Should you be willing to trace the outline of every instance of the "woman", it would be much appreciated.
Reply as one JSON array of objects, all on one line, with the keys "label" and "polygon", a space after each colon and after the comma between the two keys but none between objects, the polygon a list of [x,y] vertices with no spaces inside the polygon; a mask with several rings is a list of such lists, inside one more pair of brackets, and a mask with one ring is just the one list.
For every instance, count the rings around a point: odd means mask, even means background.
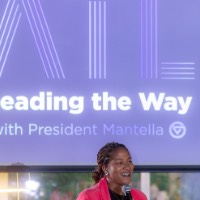
[{"label": "woman", "polygon": [[[100,149],[97,155],[97,166],[92,175],[92,179],[94,180],[95,184],[90,188],[83,190],[78,196],[77,200],[126,200],[127,197],[122,190],[122,186],[130,184],[132,177],[134,167],[130,153],[126,146],[118,143],[112,142],[113,143],[108,143]],[[140,200],[147,200],[145,194],[138,190],[132,188],[130,192],[132,196],[127,199]]]}]

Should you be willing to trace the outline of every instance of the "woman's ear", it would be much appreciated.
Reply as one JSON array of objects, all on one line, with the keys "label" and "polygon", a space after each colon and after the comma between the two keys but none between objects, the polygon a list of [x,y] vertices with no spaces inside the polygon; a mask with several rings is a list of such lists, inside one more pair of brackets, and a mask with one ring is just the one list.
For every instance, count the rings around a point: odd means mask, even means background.
[{"label": "woman's ear", "polygon": [[103,171],[105,175],[109,175],[108,174],[107,166],[103,165],[102,168]]}]

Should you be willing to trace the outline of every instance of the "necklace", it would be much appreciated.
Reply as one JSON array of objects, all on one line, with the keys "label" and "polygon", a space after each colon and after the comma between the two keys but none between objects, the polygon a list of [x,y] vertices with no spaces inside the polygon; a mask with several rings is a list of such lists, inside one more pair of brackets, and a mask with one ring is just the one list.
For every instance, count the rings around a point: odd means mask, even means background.
[{"label": "necklace", "polygon": [[122,195],[120,195],[116,193],[109,189],[110,197],[111,195],[111,200],[124,200],[124,196]]}]

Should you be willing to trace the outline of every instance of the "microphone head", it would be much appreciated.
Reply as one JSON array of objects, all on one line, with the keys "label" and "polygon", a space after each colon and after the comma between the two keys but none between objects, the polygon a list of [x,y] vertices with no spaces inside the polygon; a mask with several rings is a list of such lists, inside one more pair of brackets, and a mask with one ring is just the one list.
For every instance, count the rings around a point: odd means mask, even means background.
[{"label": "microphone head", "polygon": [[130,193],[131,191],[131,187],[128,185],[123,185],[122,187],[122,191],[126,197],[127,193]]}]

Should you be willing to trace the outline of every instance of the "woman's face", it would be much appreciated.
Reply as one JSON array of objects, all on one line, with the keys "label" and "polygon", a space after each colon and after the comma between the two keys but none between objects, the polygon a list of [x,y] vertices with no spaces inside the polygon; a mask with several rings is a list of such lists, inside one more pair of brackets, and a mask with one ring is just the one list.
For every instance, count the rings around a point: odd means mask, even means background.
[{"label": "woman's face", "polygon": [[134,166],[132,162],[132,159],[128,151],[124,148],[119,148],[111,154],[111,159],[107,166],[105,171],[108,172],[108,176],[107,181],[108,179],[109,186],[111,189],[117,187],[121,187],[121,186],[126,184],[130,184],[134,168]]}]

